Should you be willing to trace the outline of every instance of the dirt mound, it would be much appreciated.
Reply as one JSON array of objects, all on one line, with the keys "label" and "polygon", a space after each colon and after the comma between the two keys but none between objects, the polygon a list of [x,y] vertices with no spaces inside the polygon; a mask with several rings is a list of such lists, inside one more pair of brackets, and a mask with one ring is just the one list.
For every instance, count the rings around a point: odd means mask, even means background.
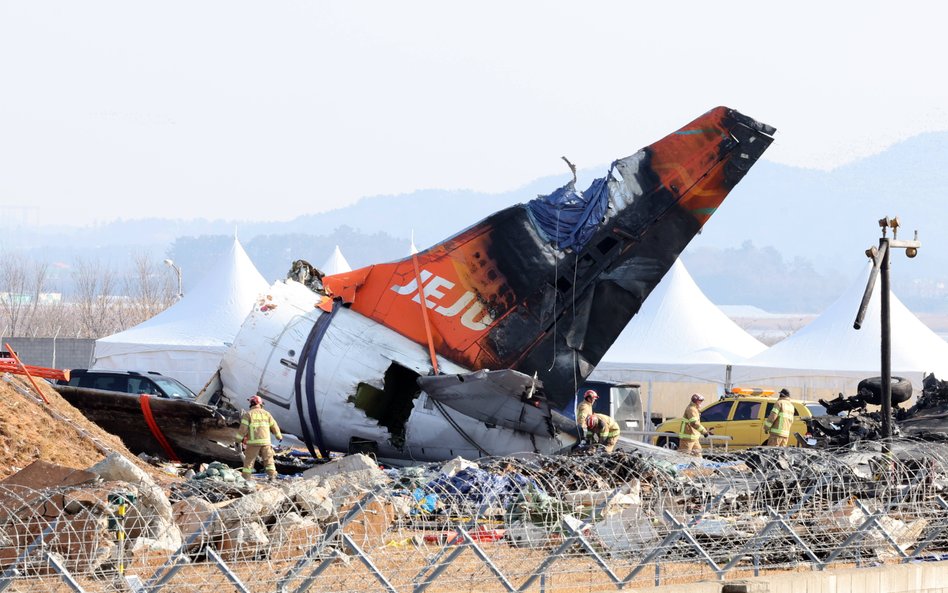
[{"label": "dirt mound", "polygon": [[26,378],[17,375],[3,374],[0,378],[0,479],[14,474],[36,460],[40,460],[77,469],[88,468],[112,452],[119,452],[144,470],[160,484],[166,485],[177,479],[141,460],[127,449],[119,438],[105,431],[87,419],[76,409],[67,402],[44,380],[38,378],[36,382],[49,402],[48,406],[38,398]]}]

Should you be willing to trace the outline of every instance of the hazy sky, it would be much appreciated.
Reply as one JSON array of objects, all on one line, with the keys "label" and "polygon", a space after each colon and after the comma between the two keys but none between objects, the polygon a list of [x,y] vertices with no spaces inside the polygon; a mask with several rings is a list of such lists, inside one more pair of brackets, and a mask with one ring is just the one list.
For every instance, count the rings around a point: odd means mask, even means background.
[{"label": "hazy sky", "polygon": [[29,206],[41,223],[76,223],[145,216],[280,220],[343,206],[363,196],[439,187],[501,192],[564,169],[562,154],[582,168],[605,164],[663,136],[715,105],[726,104],[778,128],[777,141],[765,156],[776,162],[829,169],[923,131],[948,129],[947,8],[936,2],[759,2],[712,1],[372,2],[50,2],[0,0],[0,215],[16,216],[9,206]]}]

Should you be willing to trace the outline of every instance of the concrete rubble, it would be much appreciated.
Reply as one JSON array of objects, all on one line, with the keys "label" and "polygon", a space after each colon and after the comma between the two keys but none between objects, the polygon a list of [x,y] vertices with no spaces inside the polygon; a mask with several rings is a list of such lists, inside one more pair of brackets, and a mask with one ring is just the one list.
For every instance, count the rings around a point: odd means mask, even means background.
[{"label": "concrete rubble", "polygon": [[138,493],[139,509],[144,517],[148,518],[146,527],[141,537],[147,540],[135,542],[139,546],[146,546],[152,550],[175,551],[181,546],[181,534],[173,520],[172,505],[162,489],[146,473],[124,457],[116,453],[112,453],[99,463],[88,469],[104,480],[129,484],[135,487]]}]

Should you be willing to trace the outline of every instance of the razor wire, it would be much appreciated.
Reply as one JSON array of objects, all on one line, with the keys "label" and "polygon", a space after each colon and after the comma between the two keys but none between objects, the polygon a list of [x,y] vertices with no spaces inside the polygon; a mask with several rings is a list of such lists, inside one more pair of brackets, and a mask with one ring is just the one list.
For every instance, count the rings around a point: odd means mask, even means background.
[{"label": "razor wire", "polygon": [[770,571],[794,571],[900,563],[948,555],[948,444],[901,439],[886,443],[864,442],[842,449],[758,448],[697,459],[654,449],[579,456],[498,457],[383,470],[368,462],[356,471],[243,485],[225,481],[180,480],[158,501],[140,484],[100,481],[66,487],[36,489],[9,484],[0,485],[0,592],[43,591],[132,592],[237,590],[242,592],[369,591],[409,592],[486,591],[597,591],[750,576]]}]

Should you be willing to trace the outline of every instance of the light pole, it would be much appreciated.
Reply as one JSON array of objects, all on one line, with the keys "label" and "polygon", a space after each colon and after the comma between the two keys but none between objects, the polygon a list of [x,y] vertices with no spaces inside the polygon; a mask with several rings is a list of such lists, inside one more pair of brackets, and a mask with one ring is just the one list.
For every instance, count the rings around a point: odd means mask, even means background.
[{"label": "light pole", "polygon": [[172,259],[165,259],[164,262],[167,266],[171,267],[175,272],[177,276],[177,299],[180,300],[183,296],[182,273],[180,267],[175,264]]},{"label": "light pole", "polygon": [[[904,248],[908,258],[914,258],[921,246],[916,230],[913,241],[897,240],[897,235],[900,224],[897,217],[880,219],[878,224],[882,229],[882,236],[879,240],[879,246],[867,249],[866,254],[872,261],[873,265],[854,325],[854,329],[860,329],[874,286],[876,278],[881,268],[881,299],[880,306],[881,328],[881,380],[882,426],[883,437],[887,439],[892,438],[891,411],[891,336],[890,313],[889,274],[890,263],[889,252],[891,248]],[[893,235],[891,241],[887,236],[888,227],[892,229]]]}]

